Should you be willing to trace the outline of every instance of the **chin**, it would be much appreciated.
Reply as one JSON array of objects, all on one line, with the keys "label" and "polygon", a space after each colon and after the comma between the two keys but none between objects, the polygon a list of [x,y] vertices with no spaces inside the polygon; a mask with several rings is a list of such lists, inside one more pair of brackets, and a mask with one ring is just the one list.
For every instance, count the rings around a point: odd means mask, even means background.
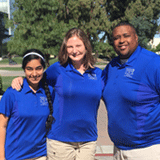
[{"label": "chin", "polygon": [[41,81],[39,80],[33,80],[35,81],[30,81],[31,83],[35,85],[39,83]]},{"label": "chin", "polygon": [[76,62],[82,61],[83,58],[73,58],[72,60]]}]

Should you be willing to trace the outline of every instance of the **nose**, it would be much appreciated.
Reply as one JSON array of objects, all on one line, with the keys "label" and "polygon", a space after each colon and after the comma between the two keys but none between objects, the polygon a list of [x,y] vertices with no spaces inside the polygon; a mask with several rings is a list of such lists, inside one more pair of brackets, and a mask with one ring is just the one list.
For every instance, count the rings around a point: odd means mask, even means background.
[{"label": "nose", "polygon": [[73,53],[77,53],[77,48],[75,47],[73,47]]},{"label": "nose", "polygon": [[36,70],[33,70],[32,75],[34,76],[38,75],[37,74]]},{"label": "nose", "polygon": [[123,35],[120,39],[120,43],[123,43],[124,42],[124,38]]}]

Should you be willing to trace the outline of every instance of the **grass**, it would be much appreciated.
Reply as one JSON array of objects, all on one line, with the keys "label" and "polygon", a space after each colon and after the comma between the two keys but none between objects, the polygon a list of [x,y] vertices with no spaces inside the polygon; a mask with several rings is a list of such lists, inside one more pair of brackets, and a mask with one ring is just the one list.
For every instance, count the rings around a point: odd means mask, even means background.
[{"label": "grass", "polygon": [[2,90],[5,91],[6,91],[6,89],[10,86],[13,79],[17,77],[18,76],[2,76]]},{"label": "grass", "polygon": [[4,70],[13,71],[22,71],[24,70],[20,67],[1,67],[0,70]]},{"label": "grass", "polygon": [[[11,59],[16,62],[18,63],[16,64],[21,64],[22,62],[22,57],[15,57]],[[4,58],[4,59],[0,61],[0,64],[9,64],[9,59],[8,58]]]},{"label": "grass", "polygon": [[50,58],[49,62],[50,64],[50,65],[58,61],[58,58]]},{"label": "grass", "polygon": [[[16,64],[22,64],[22,62],[23,58],[21,57],[15,57],[11,59],[16,62],[18,63]],[[0,65],[9,64],[9,60],[10,59],[6,58],[0,61]],[[58,58],[50,58],[49,62],[50,64],[50,65],[58,61]],[[14,66],[15,66],[15,65],[14,64]]]}]

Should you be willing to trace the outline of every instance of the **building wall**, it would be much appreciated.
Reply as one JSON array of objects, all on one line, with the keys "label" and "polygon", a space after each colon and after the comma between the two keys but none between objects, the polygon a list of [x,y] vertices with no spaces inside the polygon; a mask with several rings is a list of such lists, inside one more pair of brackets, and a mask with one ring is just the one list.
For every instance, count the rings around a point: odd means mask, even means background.
[{"label": "building wall", "polygon": [[152,48],[156,48],[156,47],[160,42],[160,38],[152,38],[154,39],[150,41],[149,44],[151,47]]},{"label": "building wall", "polygon": [[3,12],[8,13],[8,0],[0,0],[0,12]]},{"label": "building wall", "polygon": [[[0,0],[0,12],[4,14],[4,13],[9,15],[8,16],[9,19],[12,18],[12,14],[14,10],[13,6],[14,0]],[[14,35],[14,31],[10,29],[12,28],[11,27],[7,30],[9,31],[5,34],[8,34],[12,36]],[[9,39],[10,38],[6,38],[6,40],[5,38],[3,42],[7,42]]]}]

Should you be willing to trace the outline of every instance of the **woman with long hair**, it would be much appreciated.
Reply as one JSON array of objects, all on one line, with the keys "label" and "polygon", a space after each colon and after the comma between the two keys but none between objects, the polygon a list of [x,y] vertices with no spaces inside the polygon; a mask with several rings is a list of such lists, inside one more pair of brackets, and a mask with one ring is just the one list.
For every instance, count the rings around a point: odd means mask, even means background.
[{"label": "woman with long hair", "polygon": [[[22,67],[25,73],[25,76],[22,89],[19,92],[9,87],[4,94],[0,102],[0,159],[13,160],[27,159],[46,160],[46,133],[51,126],[50,117],[52,117],[52,112],[53,112],[51,99],[53,99],[54,95],[53,88],[48,86],[44,81],[42,82],[43,73],[45,66],[45,62],[43,53],[35,49],[30,49],[32,50],[27,50],[24,54],[23,58]],[[47,122],[47,128],[45,127]]]},{"label": "woman with long hair", "polygon": [[[47,155],[49,160],[94,160],[96,150],[97,134],[97,114],[104,84],[101,77],[102,70],[94,66],[94,58],[92,54],[92,48],[89,40],[85,33],[81,29],[73,28],[67,32],[62,43],[59,53],[58,57],[59,61],[51,65],[45,72],[45,77],[48,84],[54,87],[55,91],[55,97],[53,105],[54,107],[54,111],[53,115],[56,120],[48,134],[47,143]],[[22,85],[22,78],[18,78],[12,87],[19,89],[19,80]]]}]

